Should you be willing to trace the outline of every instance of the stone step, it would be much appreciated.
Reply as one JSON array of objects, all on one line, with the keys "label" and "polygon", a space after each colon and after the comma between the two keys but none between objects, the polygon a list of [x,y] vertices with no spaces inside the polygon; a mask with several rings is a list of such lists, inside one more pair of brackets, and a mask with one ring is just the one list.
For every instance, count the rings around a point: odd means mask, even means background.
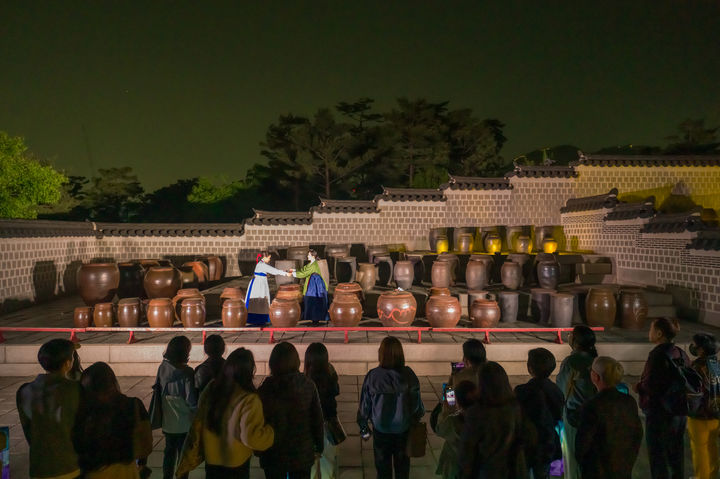
[{"label": "stone step", "polygon": [[667,317],[671,317],[669,318],[677,317],[677,312],[675,306],[669,305],[671,306],[648,306],[648,318]]},{"label": "stone step", "polygon": [[[155,376],[166,344],[141,344],[84,344],[78,352],[85,367],[97,361],[103,361],[109,364],[118,376]],[[422,343],[407,342],[403,345],[407,365],[413,368],[418,375],[444,375],[449,373],[451,362],[460,361],[462,356],[461,341],[446,343]],[[544,341],[521,343],[495,343],[486,346],[488,359],[499,362],[510,375],[527,375],[527,355],[529,350],[540,347],[548,348],[555,356],[558,366],[570,352],[569,345]],[[350,344],[336,343],[326,343],[331,361],[340,375],[363,375],[376,366],[379,343]],[[0,376],[28,376],[42,373],[37,361],[37,352],[39,344],[0,345]],[[608,343],[602,342],[597,344],[598,354],[614,357],[624,365],[626,374],[639,375],[653,345],[649,343]],[[268,371],[267,362],[274,345],[258,343],[246,344],[228,343],[227,354],[239,346],[249,349],[254,353],[258,375],[266,375]],[[204,360],[203,348],[196,344],[191,351],[190,366],[194,367]],[[295,345],[302,359],[308,343]],[[686,349],[686,344],[679,344]]]},{"label": "stone step", "polygon": [[649,306],[673,306],[673,298],[672,294],[664,292],[658,291],[654,291],[644,290],[644,296]]},{"label": "stone step", "polygon": [[605,274],[577,274],[577,278],[576,283],[583,284],[602,284],[605,279],[607,275]]},{"label": "stone step", "polygon": [[579,275],[601,275],[612,274],[612,263],[581,263],[576,265],[576,273]]}]

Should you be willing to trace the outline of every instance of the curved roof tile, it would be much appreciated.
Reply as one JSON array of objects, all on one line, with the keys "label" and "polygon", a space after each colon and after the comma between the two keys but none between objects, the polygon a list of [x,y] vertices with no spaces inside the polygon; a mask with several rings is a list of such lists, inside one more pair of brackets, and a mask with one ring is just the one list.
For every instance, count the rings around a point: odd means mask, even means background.
[{"label": "curved roof tile", "polygon": [[437,189],[396,188],[383,188],[383,194],[375,196],[375,201],[381,200],[394,202],[397,201],[445,201],[446,199],[441,190]]},{"label": "curved roof tile", "polygon": [[56,237],[71,236],[76,237],[89,236],[95,236],[97,232],[92,222],[81,222],[42,220],[0,219],[0,237],[8,238],[31,237]]},{"label": "curved roof tile", "polygon": [[565,206],[560,209],[561,213],[568,213],[580,211],[584,211],[614,208],[618,203],[617,196],[618,192],[617,188],[614,188],[607,193],[599,195],[568,199]]},{"label": "curved roof tile", "polygon": [[320,205],[312,207],[311,211],[318,213],[378,213],[376,202],[375,201],[369,200],[335,200],[320,198]]},{"label": "curved roof tile", "polygon": [[652,196],[641,202],[629,203],[620,203],[615,206],[612,211],[605,216],[605,221],[621,221],[637,219],[645,219],[653,217],[655,214],[654,204],[656,199]]},{"label": "curved roof tile", "polygon": [[562,166],[550,165],[546,166],[542,165],[534,166],[516,165],[514,170],[504,175],[508,178],[515,176],[521,178],[568,178],[577,177],[578,175],[572,166]]},{"label": "curved roof tile", "polygon": [[701,167],[720,166],[720,156],[712,155],[666,155],[668,156],[657,155],[589,155],[579,152],[579,159],[574,165],[609,167],[627,166],[628,167],[666,167],[670,166],[677,167]]},{"label": "curved roof tile", "polygon": [[446,189],[457,190],[497,190],[512,189],[512,185],[507,178],[470,177],[449,175],[449,181],[439,187],[442,190]]},{"label": "curved roof tile", "polygon": [[255,214],[253,218],[245,219],[245,225],[308,225],[312,223],[312,214],[308,212],[269,211],[252,209]]}]

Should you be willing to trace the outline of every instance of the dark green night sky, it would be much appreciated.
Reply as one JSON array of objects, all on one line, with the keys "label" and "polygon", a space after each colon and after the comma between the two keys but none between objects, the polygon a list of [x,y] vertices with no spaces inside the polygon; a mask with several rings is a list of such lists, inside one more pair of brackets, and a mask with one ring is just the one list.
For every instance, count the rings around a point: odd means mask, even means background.
[{"label": "dark green night sky", "polygon": [[232,178],[242,176],[249,165],[261,160],[258,146],[269,123],[282,113],[311,114],[316,108],[369,95],[384,109],[400,96],[425,97],[432,101],[450,100],[450,107],[472,107],[480,117],[495,117],[507,124],[504,156],[511,157],[539,147],[570,143],[590,151],[605,146],[631,143],[660,145],[684,117],[706,118],[712,126],[720,122],[720,1],[503,1],[441,2],[411,1],[260,2],[56,1],[1,0],[0,15],[0,130],[25,137],[33,152],[71,174],[89,175],[93,167],[132,166],[150,189],[186,177],[225,174]]}]

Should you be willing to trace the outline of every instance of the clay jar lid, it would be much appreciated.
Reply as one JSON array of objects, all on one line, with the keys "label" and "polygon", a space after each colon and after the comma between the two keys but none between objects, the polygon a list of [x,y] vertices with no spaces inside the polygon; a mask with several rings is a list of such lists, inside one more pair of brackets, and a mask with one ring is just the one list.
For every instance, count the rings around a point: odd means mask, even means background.
[{"label": "clay jar lid", "polygon": [[176,295],[177,296],[183,297],[202,296],[198,288],[185,288],[183,289],[179,289]]},{"label": "clay jar lid", "polygon": [[279,286],[278,291],[301,291],[300,285],[298,284],[285,284],[287,285],[283,285]]},{"label": "clay jar lid", "polygon": [[236,299],[236,298],[240,299],[244,298],[245,294],[242,289],[233,287],[226,287],[223,291],[220,296],[221,299],[227,298],[232,299]]},{"label": "clay jar lid", "polygon": [[351,304],[349,303],[356,304],[354,303],[360,304],[360,301],[358,297],[355,293],[346,293],[342,292],[340,293],[336,293],[333,297],[333,303],[346,303]]},{"label": "clay jar lid", "polygon": [[111,302],[107,302],[103,303],[98,303],[94,306],[96,310],[101,309],[99,310],[106,309],[110,309],[113,307],[113,303]]},{"label": "clay jar lid", "polygon": [[493,307],[497,305],[497,301],[479,298],[473,301],[472,306],[483,307]]},{"label": "clay jar lid", "polygon": [[455,296],[443,295],[435,295],[430,297],[428,301],[431,301],[435,303],[446,304],[458,304],[459,302],[458,298],[454,297]]},{"label": "clay jar lid", "polygon": [[449,288],[441,287],[431,287],[430,290],[430,295],[433,296],[439,295],[442,296],[450,296],[451,294]]},{"label": "clay jar lid", "polygon": [[148,303],[149,306],[167,306],[165,305],[171,306],[172,302],[170,298],[153,298],[155,299],[150,299]]},{"label": "clay jar lid", "polygon": [[132,298],[125,298],[121,299],[118,301],[118,305],[129,304],[140,304],[141,301],[140,298],[134,297]]},{"label": "clay jar lid", "polygon": [[383,292],[380,297],[384,299],[392,298],[395,299],[408,299],[412,298],[414,301],[414,296],[409,292],[401,290],[395,289],[395,290]]},{"label": "clay jar lid", "polygon": [[359,294],[362,290],[361,286],[357,283],[353,282],[351,283],[340,283],[336,285],[335,292],[337,294]]}]

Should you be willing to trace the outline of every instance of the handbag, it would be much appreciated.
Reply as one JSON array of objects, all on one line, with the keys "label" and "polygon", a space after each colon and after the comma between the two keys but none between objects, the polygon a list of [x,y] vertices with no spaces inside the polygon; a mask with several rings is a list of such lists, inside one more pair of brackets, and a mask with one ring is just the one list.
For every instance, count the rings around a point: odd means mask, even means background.
[{"label": "handbag", "polygon": [[327,431],[327,438],[329,442],[333,445],[338,445],[344,441],[348,437],[340,421],[337,417],[326,419],[325,423]]},{"label": "handbag", "polygon": [[162,427],[163,414],[162,413],[162,392],[159,383],[155,383],[152,388],[153,392],[150,404],[149,411],[150,424],[152,430],[158,429]]},{"label": "handbag", "polygon": [[413,422],[410,426],[408,433],[407,455],[412,458],[417,458],[425,456],[426,452],[427,434],[427,426],[425,422]]}]

